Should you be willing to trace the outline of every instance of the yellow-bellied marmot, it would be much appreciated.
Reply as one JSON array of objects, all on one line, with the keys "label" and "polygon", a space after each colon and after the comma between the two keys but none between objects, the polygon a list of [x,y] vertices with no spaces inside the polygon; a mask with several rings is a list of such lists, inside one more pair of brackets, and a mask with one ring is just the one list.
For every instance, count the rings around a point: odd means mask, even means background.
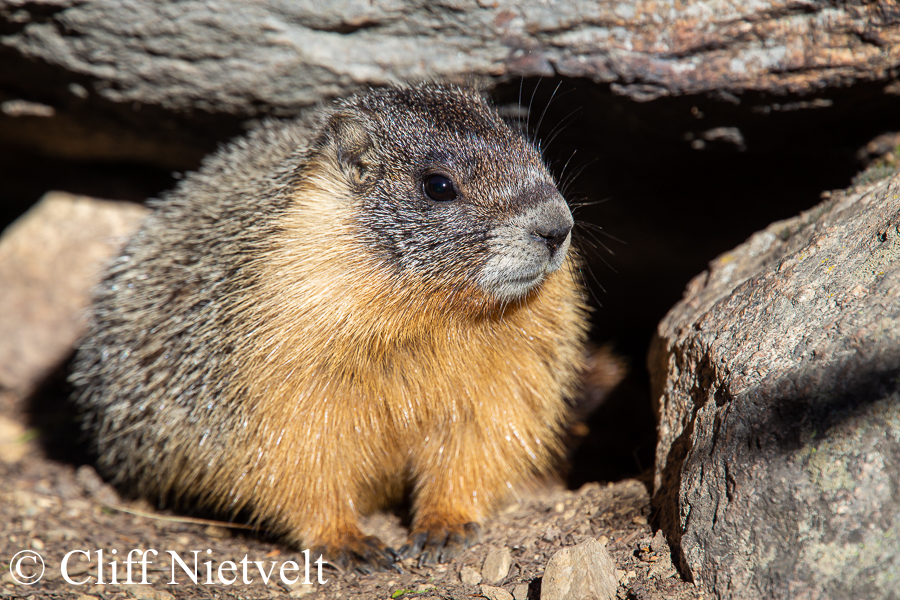
[{"label": "yellow-bellied marmot", "polygon": [[579,279],[568,251],[573,217],[536,149],[508,126],[477,93],[449,86],[422,86],[367,91],[299,121],[269,123],[215,154],[160,202],[109,269],[95,296],[90,330],[79,351],[72,380],[102,470],[116,482],[162,503],[197,502],[231,515],[242,511],[296,543],[322,549],[332,562],[390,566],[398,554],[360,532],[357,516],[411,494],[413,517],[409,543],[400,554],[447,561],[476,540],[481,522],[514,487],[555,465],[588,325]]}]

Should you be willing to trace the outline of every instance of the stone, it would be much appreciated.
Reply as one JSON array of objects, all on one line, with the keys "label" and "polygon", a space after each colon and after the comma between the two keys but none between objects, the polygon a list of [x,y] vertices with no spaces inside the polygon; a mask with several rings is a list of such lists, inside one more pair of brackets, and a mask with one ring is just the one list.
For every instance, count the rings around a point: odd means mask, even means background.
[{"label": "stone", "polygon": [[101,200],[59,192],[45,194],[40,202],[4,231],[0,243],[0,382],[0,390],[9,389],[22,398],[30,393],[38,382],[66,359],[85,328],[91,288],[99,279],[103,267],[135,229],[147,211],[139,205]]},{"label": "stone", "polygon": [[490,583],[499,583],[507,577],[512,561],[511,551],[508,547],[490,549],[485,559],[481,572],[483,579]]},{"label": "stone", "polygon": [[658,553],[662,551],[667,547],[667,543],[664,534],[663,530],[658,530],[655,534],[650,543],[650,547],[652,551]]},{"label": "stone", "polygon": [[9,464],[17,463],[30,454],[33,450],[32,446],[26,438],[27,433],[25,428],[21,423],[0,414],[0,461]]},{"label": "stone", "polygon": [[488,585],[480,585],[481,595],[489,600],[514,600],[513,596],[509,592],[502,588]]},{"label": "stone", "polygon": [[139,585],[137,586],[130,586],[129,591],[135,600],[175,600],[175,597],[167,591],[154,589],[146,586]]},{"label": "stone", "polygon": [[470,566],[464,566],[460,572],[460,578],[461,582],[467,585],[475,585],[480,584],[483,578],[481,573],[476,569]]},{"label": "stone", "polygon": [[548,563],[543,576],[541,587],[541,600],[610,600],[616,597],[618,582],[615,563],[606,548],[594,539],[590,539],[575,546],[564,548],[555,553]]},{"label": "stone", "polygon": [[770,225],[733,250],[714,259],[708,270],[691,281],[683,298],[661,322],[648,359],[659,421],[654,503],[680,572],[716,597],[728,600],[767,597],[879,599],[897,597],[900,562],[900,205],[900,173],[887,180],[831,194],[831,199],[796,217]]},{"label": "stone", "polygon": [[528,590],[529,586],[525,583],[514,586],[512,593],[514,600],[527,600],[528,596]]}]

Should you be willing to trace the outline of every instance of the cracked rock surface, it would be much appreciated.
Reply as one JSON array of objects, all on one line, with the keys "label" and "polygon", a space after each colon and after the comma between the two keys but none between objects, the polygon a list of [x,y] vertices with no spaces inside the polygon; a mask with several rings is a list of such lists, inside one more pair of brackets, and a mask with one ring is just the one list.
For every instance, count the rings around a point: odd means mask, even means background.
[{"label": "cracked rock surface", "polygon": [[795,218],[777,222],[717,259],[688,285],[685,296],[662,321],[648,359],[659,417],[655,505],[683,572],[722,598],[797,597],[824,598],[897,598],[900,593],[900,275],[900,174],[891,179],[847,190]]}]

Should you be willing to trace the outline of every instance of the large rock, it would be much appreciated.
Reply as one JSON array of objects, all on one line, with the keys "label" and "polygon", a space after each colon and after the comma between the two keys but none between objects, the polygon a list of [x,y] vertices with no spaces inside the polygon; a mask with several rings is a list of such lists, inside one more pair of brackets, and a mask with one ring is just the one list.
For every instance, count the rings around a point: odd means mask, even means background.
[{"label": "large rock", "polygon": [[682,572],[720,598],[900,598],[900,177],[840,194],[798,217],[773,224],[731,252],[721,256],[689,284],[685,296],[661,322],[649,359],[659,417],[655,504],[667,536],[679,556]]},{"label": "large rock", "polygon": [[862,81],[889,80],[900,63],[900,14],[887,2],[803,2],[778,0],[744,3],[691,0],[675,6],[648,0],[633,2],[525,1],[433,2],[398,0],[374,3],[363,0],[260,2],[253,0],[145,0],[124,5],[118,0],[0,0],[0,83],[6,96],[0,96],[0,136],[57,155],[154,161],[175,167],[200,156],[188,146],[208,142],[211,129],[231,135],[238,131],[201,115],[230,115],[241,121],[264,114],[289,114],[362,85],[426,79],[503,81],[522,76],[565,76],[612,85],[613,91],[638,99],[712,92],[730,99],[747,91],[805,94]]},{"label": "large rock", "polygon": [[103,267],[135,229],[146,212],[144,207],[128,203],[107,201],[57,192],[48,194],[24,216],[4,231],[0,241],[0,395],[7,393],[20,397],[29,394],[45,375],[69,356],[75,343],[84,332],[91,288],[100,277]]}]

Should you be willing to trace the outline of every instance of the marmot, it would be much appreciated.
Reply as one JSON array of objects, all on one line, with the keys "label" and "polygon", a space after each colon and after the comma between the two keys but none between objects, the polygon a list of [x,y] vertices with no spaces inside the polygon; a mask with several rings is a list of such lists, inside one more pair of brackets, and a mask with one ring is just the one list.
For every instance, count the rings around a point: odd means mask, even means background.
[{"label": "marmot", "polygon": [[[577,267],[569,249],[573,218],[535,146],[503,121],[478,92],[447,85],[427,84],[363,92],[294,122],[269,122],[218,152],[160,201],[111,266],[95,292],[89,332],[79,348],[71,380],[101,469],[114,482],[160,503],[202,505],[231,516],[242,512],[296,544],[319,549],[333,563],[387,567],[403,555],[446,562],[478,539],[479,525],[513,488],[551,468],[561,453],[561,437],[583,359],[588,317]],[[358,516],[405,497],[412,499],[409,543],[397,553],[359,531]]]}]

